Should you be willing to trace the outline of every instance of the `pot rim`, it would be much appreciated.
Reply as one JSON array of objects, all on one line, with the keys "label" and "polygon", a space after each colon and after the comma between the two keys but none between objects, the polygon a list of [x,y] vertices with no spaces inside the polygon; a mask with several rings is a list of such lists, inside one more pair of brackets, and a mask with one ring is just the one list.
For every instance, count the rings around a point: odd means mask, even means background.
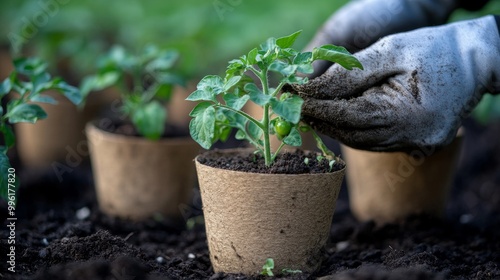
[{"label": "pot rim", "polygon": [[[262,173],[255,172],[237,171],[233,170],[214,167],[200,163],[198,159],[202,155],[208,153],[218,152],[227,153],[241,153],[247,151],[253,151],[256,149],[250,148],[229,148],[227,149],[215,149],[206,151],[196,156],[194,160],[196,164],[215,171],[218,172],[225,172],[234,176],[238,176],[238,174],[253,174],[256,176],[268,177],[275,176],[287,178],[293,177],[304,176],[329,176],[336,175],[340,172],[344,172],[346,168],[346,163],[341,158],[337,156],[337,160],[343,164],[343,168],[333,172],[323,173],[312,173],[290,174],[284,174],[276,173],[278,174]],[[316,151],[304,150],[302,151],[307,152],[314,152]]]},{"label": "pot rim", "polygon": [[148,145],[193,145],[197,144],[191,137],[187,136],[177,137],[173,137],[161,138],[157,140],[149,140],[144,137],[140,136],[132,136],[114,133],[104,130],[98,127],[96,123],[104,119],[99,119],[88,122],[85,127],[85,132],[88,136],[92,134],[96,136],[101,138],[102,140],[106,140],[121,143],[134,143]]}]

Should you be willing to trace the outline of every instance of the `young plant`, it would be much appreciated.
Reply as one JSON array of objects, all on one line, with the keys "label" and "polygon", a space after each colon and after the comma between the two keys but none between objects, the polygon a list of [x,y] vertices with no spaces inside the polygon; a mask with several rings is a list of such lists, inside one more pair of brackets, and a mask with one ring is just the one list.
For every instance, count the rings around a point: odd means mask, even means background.
[{"label": "young plant", "polygon": [[57,104],[56,100],[52,97],[41,93],[49,90],[53,90],[62,94],[77,106],[82,101],[82,97],[78,88],[69,85],[59,78],[52,78],[47,71],[47,64],[37,58],[21,58],[13,60],[14,69],[10,76],[3,81],[0,85],[0,99],[4,98],[11,92],[15,92],[20,97],[10,99],[6,106],[6,110],[0,106],[0,132],[3,137],[3,145],[0,145],[0,167],[1,171],[0,180],[0,196],[11,204],[11,200],[15,205],[15,191],[17,188],[18,181],[12,176],[11,167],[7,152],[15,143],[15,137],[11,125],[19,122],[35,123],[39,120],[47,118],[47,114],[36,102],[42,103]]},{"label": "young plant", "polygon": [[154,46],[147,46],[139,55],[133,55],[120,46],[114,46],[109,53],[99,61],[97,74],[84,78],[81,87],[82,93],[86,95],[95,90],[101,90],[115,85],[119,87],[122,101],[120,109],[124,116],[128,117],[138,132],[140,134],[151,140],[158,140],[163,133],[167,117],[166,109],[163,105],[170,100],[174,84],[181,84],[185,82],[177,75],[173,74],[171,70],[178,58],[178,52],[171,50],[162,50]]},{"label": "young plant", "polygon": [[[284,145],[298,146],[302,144],[300,132],[311,131],[325,157],[334,160],[334,154],[328,150],[318,135],[307,125],[300,122],[303,101],[300,96],[281,91],[285,85],[304,84],[308,82],[307,78],[298,74],[309,74],[313,72],[312,63],[316,60],[326,60],[337,63],[350,70],[356,67],[362,69],[361,63],[343,47],[328,45],[315,48],[312,52],[300,52],[291,48],[301,31],[298,31],[288,36],[280,38],[271,38],[238,59],[230,61],[224,78],[214,75],[206,76],[198,83],[197,88],[186,100],[201,101],[189,115],[193,118],[190,123],[190,131],[192,138],[204,148],[209,149],[213,143],[219,140],[225,141],[233,128],[237,129],[236,138],[246,140],[255,146],[258,151],[263,154],[266,166],[270,166]],[[263,108],[263,114],[261,119],[254,118],[241,110],[249,100]],[[274,134],[282,143],[276,151],[271,151],[270,136]],[[277,85],[270,85],[270,73],[276,73]]]},{"label": "young plant", "polygon": [[274,276],[273,270],[275,266],[274,265],[274,261],[272,258],[268,258],[262,268],[261,275],[266,276],[270,276],[270,277]]}]

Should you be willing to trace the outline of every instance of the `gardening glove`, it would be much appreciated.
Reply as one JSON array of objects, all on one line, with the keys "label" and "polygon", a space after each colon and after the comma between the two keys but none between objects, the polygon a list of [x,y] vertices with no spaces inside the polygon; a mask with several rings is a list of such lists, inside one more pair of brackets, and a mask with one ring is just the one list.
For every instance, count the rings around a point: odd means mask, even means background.
[{"label": "gardening glove", "polygon": [[[347,4],[330,17],[306,47],[304,51],[310,51],[314,48],[326,44],[332,44],[346,47],[352,53],[356,52],[369,46],[380,38],[388,35],[411,30],[422,27],[444,24],[447,20],[452,11],[459,7],[470,9],[477,9],[483,6],[488,0],[469,1],[463,0],[357,0]],[[315,77],[327,70],[331,63],[327,61],[316,61],[313,65],[315,70],[309,77]]]},{"label": "gardening glove", "polygon": [[462,120],[469,114],[485,92],[496,94],[500,92],[500,39],[498,26],[500,22],[500,17],[487,16],[477,19],[436,27],[431,27],[385,37],[370,47],[355,54],[365,69],[356,69],[349,71],[337,64],[330,67],[324,74],[304,85],[294,87],[290,90],[304,97],[303,113],[304,120],[323,133],[338,139],[349,146],[365,150],[382,151],[409,150],[418,147],[425,148],[444,146],[453,140]]}]

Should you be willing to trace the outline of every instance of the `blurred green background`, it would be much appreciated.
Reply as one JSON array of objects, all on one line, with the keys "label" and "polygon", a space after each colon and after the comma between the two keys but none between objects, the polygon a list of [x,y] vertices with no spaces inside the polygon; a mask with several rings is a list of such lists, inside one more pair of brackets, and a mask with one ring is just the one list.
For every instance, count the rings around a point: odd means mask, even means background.
[{"label": "blurred green background", "polygon": [[[304,30],[295,47],[302,48],[326,19],[337,9],[349,0],[325,0],[307,1],[299,0],[277,1],[253,0],[187,0],[183,1],[121,0],[2,0],[0,4],[0,43],[4,52],[9,51],[15,55],[36,55],[50,61],[53,73],[78,83],[81,76],[93,71],[96,59],[114,44],[121,44],[133,50],[137,50],[148,44],[177,48],[181,53],[179,69],[187,78],[196,79],[208,74],[221,74],[225,69],[227,61],[241,55],[271,36],[277,37],[287,35],[298,30]],[[500,14],[500,1],[492,0],[486,8],[479,12],[456,11],[452,16],[451,21],[478,17],[485,14]],[[486,120],[492,112],[500,117],[500,105],[499,98],[489,98],[481,114],[475,114]]]},{"label": "blurred green background", "polygon": [[0,22],[2,32],[3,44],[7,45],[20,36],[27,39],[21,54],[33,53],[52,61],[70,56],[75,71],[84,72],[91,68],[96,57],[114,43],[118,43],[133,49],[138,49],[149,43],[176,48],[182,53],[180,67],[187,76],[198,77],[210,73],[223,71],[228,60],[239,56],[271,36],[279,37],[291,33],[300,29],[304,32],[296,46],[300,48],[312,37],[315,31],[330,14],[347,1],[333,1],[319,0],[314,3],[299,0],[279,1],[249,0],[212,0],[162,1],[80,0],[38,0],[24,1],[2,0]]}]

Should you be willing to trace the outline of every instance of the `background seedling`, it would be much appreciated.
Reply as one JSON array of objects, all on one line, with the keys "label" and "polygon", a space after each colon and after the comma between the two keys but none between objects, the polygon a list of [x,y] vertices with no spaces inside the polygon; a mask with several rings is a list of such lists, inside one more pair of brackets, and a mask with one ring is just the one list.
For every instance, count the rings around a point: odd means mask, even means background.
[{"label": "background seedling", "polygon": [[164,104],[171,99],[174,84],[184,85],[183,79],[171,71],[178,58],[178,52],[174,50],[163,50],[153,46],[146,46],[141,53],[136,55],[129,52],[120,46],[115,46],[98,62],[98,74],[86,77],[81,84],[81,91],[85,96],[95,90],[101,90],[115,85],[119,87],[122,101],[120,109],[124,116],[128,117],[138,132],[140,134],[151,140],[158,140],[163,133],[167,119],[167,112]]},{"label": "background seedling", "polygon": [[262,268],[261,275],[266,276],[274,276],[273,272],[272,271],[274,268],[274,261],[272,258],[268,258]]},{"label": "background seedling", "polygon": [[71,86],[59,78],[52,78],[47,71],[47,64],[38,58],[18,58],[13,61],[14,69],[10,75],[0,85],[0,99],[2,99],[12,92],[18,95],[10,99],[7,104],[5,112],[0,106],[0,131],[3,137],[3,145],[0,145],[0,196],[7,201],[12,201],[12,197],[17,198],[14,193],[9,193],[9,186],[12,182],[19,183],[19,180],[9,180],[8,176],[11,165],[7,154],[8,150],[14,146],[16,140],[11,126],[12,124],[24,122],[33,124],[40,120],[47,118],[46,112],[38,105],[33,103],[42,103],[57,104],[57,101],[52,97],[43,93],[49,90],[53,90],[62,94],[76,105],[81,103],[82,97],[78,88]]}]

